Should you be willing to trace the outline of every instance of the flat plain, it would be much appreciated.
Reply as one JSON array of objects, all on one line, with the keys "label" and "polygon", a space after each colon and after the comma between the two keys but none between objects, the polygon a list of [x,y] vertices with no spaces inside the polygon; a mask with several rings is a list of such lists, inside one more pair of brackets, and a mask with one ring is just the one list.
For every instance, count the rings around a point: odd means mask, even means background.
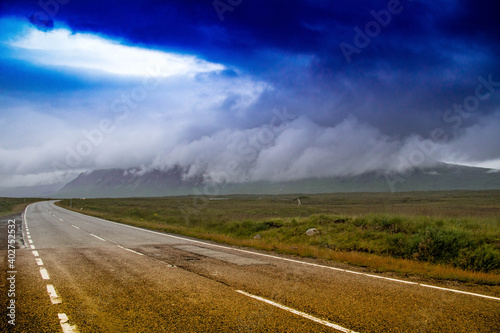
[{"label": "flat plain", "polygon": [[[328,196],[210,197],[203,198],[181,197],[108,200],[67,200],[73,211],[57,206],[54,201],[37,202],[27,206],[24,212],[3,217],[0,221],[0,232],[7,236],[8,220],[16,220],[16,261],[9,262],[6,246],[7,237],[0,239],[0,251],[3,257],[0,279],[5,281],[15,275],[15,286],[0,283],[3,304],[15,300],[15,327],[8,322],[6,305],[1,312],[0,331],[25,332],[170,332],[402,332],[499,332],[500,286],[495,281],[499,274],[493,265],[481,270],[459,267],[443,254],[438,258],[399,258],[396,254],[368,252],[362,248],[341,250],[340,240],[354,237],[350,232],[371,232],[365,238],[375,240],[405,232],[411,237],[420,234],[419,219],[428,222],[423,230],[454,230],[447,219],[457,222],[458,218],[374,212],[352,214],[331,212],[332,198],[342,198],[341,194]],[[471,251],[483,248],[495,253],[495,223],[490,231],[467,234],[465,224],[458,229],[465,240],[483,243]],[[439,253],[426,250],[424,244],[446,244],[444,235],[438,232],[417,248],[428,254]],[[347,208],[357,200],[367,201],[388,200],[381,194],[379,198],[347,197]],[[102,219],[81,213],[113,214],[114,218]],[[495,221],[484,216],[463,221]],[[312,225],[318,231],[311,236],[304,234]],[[187,205],[200,212],[186,215]],[[211,219],[203,216],[215,211],[220,213]],[[168,220],[166,213],[169,209],[176,219]],[[410,266],[416,273],[403,273]],[[395,208],[399,197],[388,205]],[[462,255],[470,248],[463,248],[458,252]],[[14,287],[15,296],[6,292]],[[485,197],[477,201],[483,203],[489,200]],[[457,274],[446,279],[444,274]],[[443,274],[438,279],[430,274]],[[429,222],[436,221],[439,228]]]},{"label": "flat plain", "polygon": [[[245,246],[280,253],[338,261],[365,268],[375,272],[391,272],[400,276],[416,276],[427,278],[493,285],[500,285],[500,191],[447,191],[443,192],[370,193],[344,193],[305,195],[243,195],[219,196],[188,196],[151,198],[83,199],[62,200],[60,205],[82,213],[153,230],[180,234],[240,246]],[[313,228],[313,236],[306,235],[306,231]]]}]

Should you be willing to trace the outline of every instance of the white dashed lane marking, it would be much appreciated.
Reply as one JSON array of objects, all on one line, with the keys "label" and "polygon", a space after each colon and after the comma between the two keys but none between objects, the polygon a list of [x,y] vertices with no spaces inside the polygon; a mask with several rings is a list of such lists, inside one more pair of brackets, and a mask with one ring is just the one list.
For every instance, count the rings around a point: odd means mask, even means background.
[{"label": "white dashed lane marking", "polygon": [[[76,325],[70,323],[68,317],[65,313],[58,313],[58,316],[63,333],[78,333],[79,331]],[[62,304],[62,299],[57,293],[53,285],[51,284],[47,284],[46,288],[52,304]],[[30,244],[31,249],[35,249],[35,246],[33,244],[27,223],[26,215],[28,208],[26,208],[24,216],[26,234],[28,240]],[[35,260],[38,266],[43,266],[44,264],[40,256],[39,252],[34,250],[32,253],[35,257]],[[47,280],[51,280],[47,270],[44,268],[40,268],[40,272],[42,279]],[[96,235],[90,233],[90,235],[104,242],[107,240]],[[123,249],[140,255],[144,254],[125,248]],[[71,225],[76,229],[80,229],[77,225]],[[58,218],[60,221],[64,222],[64,219]],[[52,216],[55,217],[57,216],[52,213],[51,211]]]},{"label": "white dashed lane marking", "polygon": [[58,315],[58,319],[59,317],[61,328],[62,326],[63,333],[74,333],[78,332],[76,326],[69,324],[69,320],[66,314],[64,313],[59,313]]},{"label": "white dashed lane marking", "polygon": [[[69,319],[65,313],[58,313],[58,316],[63,333],[78,333],[79,331],[76,326],[69,323]],[[53,285],[51,284],[47,284],[46,288],[52,304],[58,304],[62,303],[62,299],[57,293]],[[29,205],[25,210],[23,218],[27,237],[29,239],[29,243],[33,243],[29,230],[26,217]],[[33,250],[32,253],[38,266],[43,266],[44,264],[42,260],[38,251]],[[45,268],[40,268],[40,272],[42,279],[46,280],[50,280],[49,274]],[[35,245],[30,245],[31,249],[36,249],[35,248]],[[93,236],[103,240],[103,239],[94,235]],[[63,219],[59,218],[60,221],[64,221]],[[79,228],[73,225],[75,228],[79,229]],[[52,216],[56,217],[53,213]]]},{"label": "white dashed lane marking", "polygon": [[45,280],[49,280],[50,278],[48,273],[46,269],[44,268],[40,268],[40,273],[43,279]]},{"label": "white dashed lane marking", "polygon": [[47,291],[51,300],[52,304],[60,304],[62,301],[60,297],[57,294],[53,285],[49,284],[47,286]]}]

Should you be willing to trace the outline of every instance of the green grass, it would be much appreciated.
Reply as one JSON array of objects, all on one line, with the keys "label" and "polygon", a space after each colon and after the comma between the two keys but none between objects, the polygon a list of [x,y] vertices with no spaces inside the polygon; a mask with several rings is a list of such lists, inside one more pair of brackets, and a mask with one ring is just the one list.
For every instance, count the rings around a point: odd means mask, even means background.
[{"label": "green grass", "polygon": [[[215,198],[186,196],[182,197],[72,200],[73,210],[121,222],[163,231],[172,232],[238,245],[248,246],[285,253],[336,260],[370,268],[376,271],[391,271],[403,274],[413,274],[427,277],[493,284],[500,284],[500,191],[454,191],[450,192],[371,193],[325,194],[300,196],[301,206],[297,206],[297,195],[261,196],[226,196],[227,200],[212,200]],[[309,237],[304,233],[310,228],[316,228],[320,233]],[[70,200],[64,200],[61,204],[69,207]]]},{"label": "green grass", "polygon": [[26,198],[12,198],[0,197],[0,216],[15,213],[22,212],[25,208],[25,207],[31,203],[38,201],[44,200],[46,199]]}]

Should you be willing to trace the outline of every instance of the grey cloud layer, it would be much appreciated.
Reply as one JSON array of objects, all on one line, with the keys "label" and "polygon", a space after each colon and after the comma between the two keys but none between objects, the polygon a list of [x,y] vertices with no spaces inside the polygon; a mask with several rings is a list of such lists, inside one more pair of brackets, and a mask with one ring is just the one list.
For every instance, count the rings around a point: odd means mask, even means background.
[{"label": "grey cloud layer", "polygon": [[[59,177],[65,173],[68,178],[83,170],[118,167],[123,168],[140,166],[145,169],[167,169],[177,165],[187,168],[186,177],[203,174],[207,180],[236,182],[266,180],[281,181],[313,177],[344,176],[358,175],[366,172],[401,171],[411,166],[420,167],[429,162],[419,160],[422,151],[429,159],[452,158],[475,160],[496,158],[499,145],[488,147],[482,154],[470,156],[470,152],[490,135],[495,135],[500,121],[500,113],[491,116],[490,121],[468,128],[462,137],[449,142],[436,142],[416,136],[397,139],[389,137],[370,125],[361,123],[352,116],[332,127],[321,126],[305,117],[289,117],[285,122],[273,120],[276,116],[270,111],[268,124],[249,129],[222,129],[192,140],[190,131],[167,129],[168,122],[152,125],[151,121],[130,118],[117,126],[113,133],[87,140],[95,140],[96,144],[87,156],[77,155],[75,146],[67,143],[82,142],[82,136],[68,131],[65,137],[60,136],[49,140],[53,133],[64,128],[55,127],[50,118],[46,123],[46,130],[36,136],[47,135],[46,139],[19,150],[3,149],[1,153],[8,163],[2,163],[1,174],[24,174],[24,178],[7,178],[3,185],[28,185],[23,182],[36,183],[48,183],[55,175]],[[67,158],[81,158],[81,162],[70,166],[67,162]],[[56,170],[52,167],[55,160],[61,162]],[[70,155],[68,148],[73,151]]]}]

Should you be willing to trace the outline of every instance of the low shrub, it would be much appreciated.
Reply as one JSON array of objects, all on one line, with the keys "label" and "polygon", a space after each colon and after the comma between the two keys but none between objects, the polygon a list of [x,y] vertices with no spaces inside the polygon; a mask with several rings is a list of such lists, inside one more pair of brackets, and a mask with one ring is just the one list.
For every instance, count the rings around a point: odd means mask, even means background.
[{"label": "low shrub", "polygon": [[468,270],[486,272],[492,271],[496,269],[500,268],[500,252],[494,249],[490,244],[484,244],[474,249],[468,248],[462,249],[459,254],[454,263],[458,267]]}]

